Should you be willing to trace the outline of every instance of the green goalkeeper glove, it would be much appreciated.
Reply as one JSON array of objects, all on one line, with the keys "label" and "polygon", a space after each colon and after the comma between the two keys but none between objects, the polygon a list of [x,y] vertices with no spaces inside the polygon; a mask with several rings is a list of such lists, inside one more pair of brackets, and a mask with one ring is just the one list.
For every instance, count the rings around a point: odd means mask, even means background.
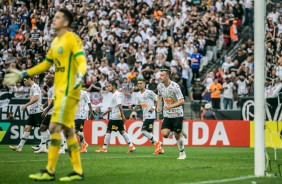
[{"label": "green goalkeeper glove", "polygon": [[76,89],[82,84],[83,76],[83,75],[79,73],[77,73],[75,77],[75,81],[74,88],[72,89]]},{"label": "green goalkeeper glove", "polygon": [[14,84],[19,81],[20,81],[25,77],[27,76],[27,72],[26,71],[22,71],[22,72],[16,69],[9,69],[7,74],[5,75],[4,79],[4,83],[8,85],[9,86]]}]

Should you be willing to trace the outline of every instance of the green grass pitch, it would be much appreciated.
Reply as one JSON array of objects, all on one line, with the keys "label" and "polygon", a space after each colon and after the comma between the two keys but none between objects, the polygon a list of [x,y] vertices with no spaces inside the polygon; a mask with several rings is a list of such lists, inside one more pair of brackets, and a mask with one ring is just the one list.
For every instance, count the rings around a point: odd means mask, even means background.
[{"label": "green grass pitch", "polygon": [[[85,181],[75,182],[71,183],[116,184],[169,184],[192,183],[241,183],[255,184],[264,183],[282,183],[282,177],[262,177],[258,178],[254,177],[254,150],[250,148],[238,148],[198,147],[186,147],[185,149],[187,156],[187,160],[177,160],[178,154],[178,150],[176,146],[164,147],[165,154],[161,155],[152,155],[154,147],[149,147],[137,146],[135,153],[127,154],[127,146],[110,146],[107,153],[94,153],[94,150],[101,147],[95,146],[90,146],[87,153],[81,155],[85,177]],[[28,175],[44,168],[47,162],[47,154],[34,154],[29,145],[25,145],[22,153],[15,152],[9,149],[7,145],[0,145],[0,184],[31,184],[36,182],[28,179]],[[60,155],[57,166],[55,182],[41,182],[44,183],[59,183],[58,178],[70,173],[72,170],[68,154]],[[269,156],[273,158],[273,149],[268,149]],[[281,164],[282,151],[280,151],[278,157]],[[273,164],[273,170],[277,172],[277,167]]]}]

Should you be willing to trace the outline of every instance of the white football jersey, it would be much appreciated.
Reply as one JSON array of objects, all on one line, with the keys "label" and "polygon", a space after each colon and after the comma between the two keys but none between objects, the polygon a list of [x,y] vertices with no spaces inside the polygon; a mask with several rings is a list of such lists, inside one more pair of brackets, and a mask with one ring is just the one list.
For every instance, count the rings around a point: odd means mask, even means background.
[{"label": "white football jersey", "polygon": [[90,103],[90,99],[89,94],[85,91],[83,91],[81,90],[80,100],[78,104],[78,108],[77,109],[75,119],[81,119],[85,120],[88,119],[88,112],[89,114],[88,104]]},{"label": "white football jersey", "polygon": [[30,99],[31,99],[38,95],[39,97],[37,101],[29,106],[29,112],[30,114],[34,114],[41,113],[42,112],[41,108],[42,102],[42,95],[40,87],[35,83],[31,86],[29,95]]},{"label": "white football jersey", "polygon": [[[178,102],[179,100],[184,98],[180,88],[178,84],[172,81],[171,81],[170,85],[167,88],[163,83],[159,83],[157,87],[158,93],[160,95],[163,97],[164,105],[165,106],[174,104]],[[169,110],[164,110],[164,117],[171,118],[179,117],[183,117],[184,115],[183,108],[182,106],[178,106],[180,107],[173,108]]]},{"label": "white football jersey", "polygon": [[156,115],[155,110],[151,113],[149,111],[153,106],[154,108],[155,101],[157,101],[157,96],[153,91],[149,90],[146,89],[142,94],[140,90],[138,93],[137,100],[137,105],[140,105],[142,107],[143,113],[143,120],[148,119],[156,119]]},{"label": "white football jersey", "polygon": [[117,90],[116,90],[112,97],[111,104],[112,105],[112,109],[110,115],[110,119],[113,120],[122,120],[121,112],[120,111],[118,105],[122,105],[123,98],[123,94]]},{"label": "white football jersey", "polygon": [[[48,99],[48,105],[47,108],[50,104],[54,99],[54,87],[55,85],[52,86],[52,87],[48,89],[47,95]],[[50,115],[52,115],[53,111],[53,106],[48,112],[47,114]]]}]

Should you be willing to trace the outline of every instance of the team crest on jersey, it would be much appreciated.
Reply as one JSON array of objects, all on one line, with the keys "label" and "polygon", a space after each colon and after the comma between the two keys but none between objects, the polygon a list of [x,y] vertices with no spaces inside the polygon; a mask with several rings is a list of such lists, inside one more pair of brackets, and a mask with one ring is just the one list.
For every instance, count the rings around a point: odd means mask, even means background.
[{"label": "team crest on jersey", "polygon": [[171,96],[172,96],[174,92],[173,89],[174,88],[170,88],[169,90],[168,88],[168,95]]},{"label": "team crest on jersey", "polygon": [[63,48],[61,47],[59,47],[58,52],[60,54],[64,53],[63,52]]}]

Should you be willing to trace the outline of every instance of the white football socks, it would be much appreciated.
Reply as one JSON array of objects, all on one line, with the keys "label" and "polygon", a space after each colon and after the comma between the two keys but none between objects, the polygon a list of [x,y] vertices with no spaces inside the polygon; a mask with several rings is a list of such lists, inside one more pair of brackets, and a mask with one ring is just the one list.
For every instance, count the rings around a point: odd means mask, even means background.
[{"label": "white football socks", "polygon": [[61,133],[61,149],[66,149],[67,148],[66,139],[64,134],[62,130]]},{"label": "white football socks", "polygon": [[142,129],[142,134],[149,139],[152,143],[153,144],[157,143],[158,141],[153,135],[153,134],[147,131],[143,130]]},{"label": "white football socks", "polygon": [[177,140],[178,148],[180,152],[184,152],[184,146],[183,139],[181,136],[179,140]]},{"label": "white football socks", "polygon": [[41,131],[41,144],[40,142],[41,146],[41,147],[46,148],[47,136],[48,132],[47,134],[47,131],[43,131],[42,133]]},{"label": "white football socks", "polygon": [[82,144],[85,144],[86,143],[85,140],[83,132],[79,131],[78,130],[77,134]]},{"label": "white football socks", "polygon": [[18,146],[18,147],[22,148],[27,140],[28,140],[30,133],[31,132],[24,132],[24,133]]},{"label": "white football socks", "polygon": [[106,133],[104,140],[104,143],[103,148],[107,148],[111,138],[111,133]]},{"label": "white football socks", "polygon": [[129,147],[133,146],[133,145],[129,136],[125,131],[123,134],[123,136],[124,138],[127,143],[128,143]]}]

